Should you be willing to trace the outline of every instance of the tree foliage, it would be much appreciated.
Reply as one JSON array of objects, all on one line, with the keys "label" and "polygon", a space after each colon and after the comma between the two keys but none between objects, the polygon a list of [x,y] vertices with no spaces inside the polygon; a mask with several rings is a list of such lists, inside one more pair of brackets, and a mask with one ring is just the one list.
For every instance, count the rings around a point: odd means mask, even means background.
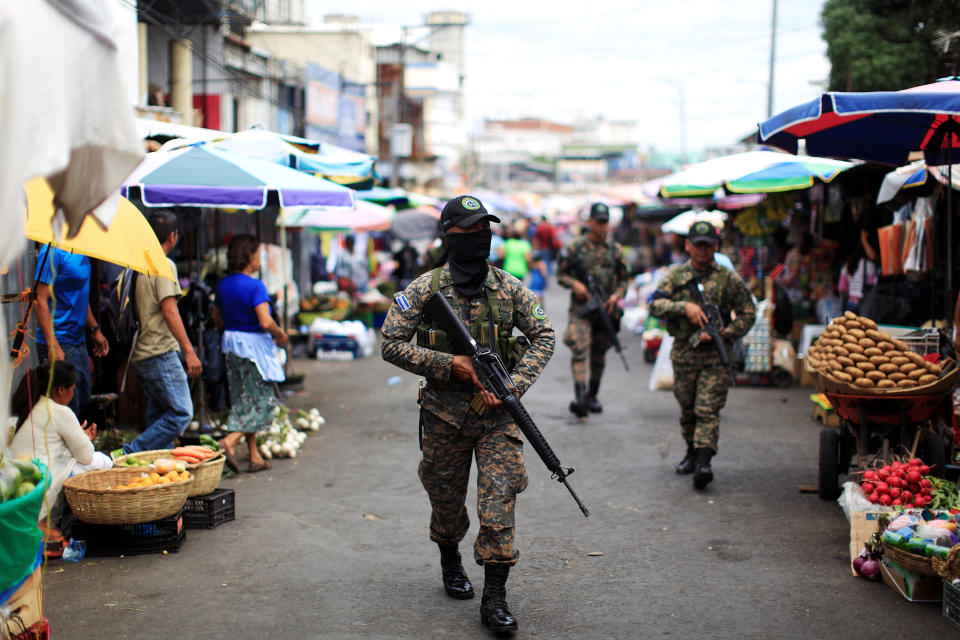
[{"label": "tree foliage", "polygon": [[[821,15],[822,38],[827,42],[827,56],[830,62],[829,91],[863,91],[896,90],[928,83],[945,76],[960,73],[960,62],[957,51],[960,46],[960,2],[956,0],[826,0]],[[949,50],[944,52],[945,41],[949,42]]]}]

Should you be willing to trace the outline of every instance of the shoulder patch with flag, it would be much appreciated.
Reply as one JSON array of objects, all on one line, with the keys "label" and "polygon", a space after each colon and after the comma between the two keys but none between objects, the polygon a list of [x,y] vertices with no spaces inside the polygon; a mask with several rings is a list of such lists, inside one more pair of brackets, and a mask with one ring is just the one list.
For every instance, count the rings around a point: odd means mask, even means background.
[{"label": "shoulder patch with flag", "polygon": [[411,305],[403,293],[395,294],[395,300],[399,307],[400,307],[401,311],[405,311],[409,309]]}]

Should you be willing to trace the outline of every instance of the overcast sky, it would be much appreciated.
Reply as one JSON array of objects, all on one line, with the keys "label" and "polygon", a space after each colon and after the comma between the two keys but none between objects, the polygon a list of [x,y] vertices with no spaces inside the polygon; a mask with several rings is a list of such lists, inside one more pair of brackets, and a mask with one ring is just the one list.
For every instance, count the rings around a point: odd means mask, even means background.
[{"label": "overcast sky", "polygon": [[[750,132],[766,115],[771,23],[773,0],[598,0],[570,4],[549,0],[486,0],[482,3],[459,0],[367,0],[349,6],[365,22],[387,26],[421,24],[428,11],[450,9],[468,12],[472,21],[466,32],[466,111],[472,122],[483,118],[543,117],[567,123],[578,115],[636,119],[640,125],[641,144],[667,150],[679,150],[681,137],[680,94],[685,94],[687,150],[691,152],[710,146],[728,144]],[[816,96],[829,71],[818,22],[823,0],[779,0],[778,11],[774,113]],[[308,14],[318,22],[325,13],[344,13],[344,3],[327,0],[308,0]],[[374,31],[379,40],[396,38],[394,30],[382,27]]]}]

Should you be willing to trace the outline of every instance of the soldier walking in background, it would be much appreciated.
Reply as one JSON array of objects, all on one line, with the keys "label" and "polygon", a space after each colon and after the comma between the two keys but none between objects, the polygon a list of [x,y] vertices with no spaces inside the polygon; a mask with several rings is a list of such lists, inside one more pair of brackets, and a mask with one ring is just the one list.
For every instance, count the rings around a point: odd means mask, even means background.
[{"label": "soldier walking in background", "polygon": [[[665,275],[653,297],[650,308],[651,315],[665,319],[669,333],[674,337],[671,358],[674,374],[673,390],[681,409],[680,423],[682,436],[687,446],[686,455],[676,468],[676,473],[682,475],[694,473],[693,486],[698,489],[706,487],[713,479],[711,459],[717,451],[718,441],[719,411],[725,405],[730,379],[727,369],[722,365],[718,351],[707,333],[702,331],[708,320],[692,289],[698,282],[702,283],[706,300],[720,308],[724,326],[722,333],[727,343],[727,352],[731,353],[730,342],[745,335],[755,322],[756,310],[751,295],[739,275],[716,264],[714,255],[719,239],[716,228],[708,222],[698,221],[692,226],[686,242],[686,250],[690,257],[685,263],[672,267]],[[736,317],[730,320],[731,310]]]},{"label": "soldier walking in background", "polygon": [[[422,315],[423,306],[435,292],[444,295],[477,342],[496,350],[507,364],[519,398],[538,378],[554,350],[555,332],[533,293],[507,272],[488,265],[491,239],[490,221],[499,222],[477,199],[464,195],[448,201],[440,216],[448,250],[442,265],[417,278],[395,298],[382,327],[382,353],[384,360],[428,379],[422,392],[420,425],[422,458],[418,473],[431,502],[430,538],[440,547],[443,586],[448,595],[458,599],[473,598],[473,588],[462,566],[458,546],[470,526],[465,503],[472,457],[476,455],[479,530],[474,546],[474,557],[485,573],[480,622],[495,632],[515,631],[519,626],[507,606],[505,587],[510,568],[517,562],[518,553],[514,548],[514,511],[516,495],[527,487],[520,430],[498,398],[482,388],[470,356],[456,354],[445,333]],[[529,346],[511,334],[516,326],[529,341]],[[416,335],[416,346],[409,342]]]},{"label": "soldier walking in background", "polygon": [[[590,209],[588,233],[573,240],[563,252],[558,263],[558,284],[571,290],[568,324],[563,340],[571,350],[571,365],[575,395],[568,409],[578,417],[586,417],[588,412],[599,413],[603,411],[597,396],[604,368],[606,352],[614,345],[612,339],[592,317],[579,315],[580,308],[590,299],[586,283],[577,278],[574,262],[580,261],[604,295],[606,307],[618,331],[621,312],[616,303],[627,293],[627,268],[622,247],[608,238],[609,226],[609,209],[604,203],[594,203]],[[587,362],[589,354],[589,389]]]}]

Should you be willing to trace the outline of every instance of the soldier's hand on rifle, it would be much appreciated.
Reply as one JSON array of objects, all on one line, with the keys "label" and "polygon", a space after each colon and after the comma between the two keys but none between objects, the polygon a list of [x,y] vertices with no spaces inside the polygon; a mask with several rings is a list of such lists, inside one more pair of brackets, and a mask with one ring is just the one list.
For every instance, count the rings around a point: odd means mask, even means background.
[{"label": "soldier's hand on rifle", "polygon": [[469,356],[463,355],[455,355],[452,364],[452,374],[458,379],[462,381],[470,381],[481,390],[481,395],[487,407],[494,407],[502,405],[502,401],[498,399],[495,395],[485,389],[476,373],[472,360]]},{"label": "soldier's hand on rifle", "polygon": [[586,301],[589,297],[589,293],[586,285],[578,280],[574,280],[572,286],[572,291],[575,299],[579,301]]},{"label": "soldier's hand on rifle", "polygon": [[615,308],[619,298],[615,293],[608,298],[606,302],[606,309],[608,314],[613,315]]},{"label": "soldier's hand on rifle", "polygon": [[708,343],[712,341],[712,337],[706,332],[701,332],[700,337],[701,344],[702,343]]},{"label": "soldier's hand on rifle", "polygon": [[701,307],[693,302],[687,302],[685,306],[684,312],[689,321],[697,326],[702,328],[708,324],[709,320]]}]

